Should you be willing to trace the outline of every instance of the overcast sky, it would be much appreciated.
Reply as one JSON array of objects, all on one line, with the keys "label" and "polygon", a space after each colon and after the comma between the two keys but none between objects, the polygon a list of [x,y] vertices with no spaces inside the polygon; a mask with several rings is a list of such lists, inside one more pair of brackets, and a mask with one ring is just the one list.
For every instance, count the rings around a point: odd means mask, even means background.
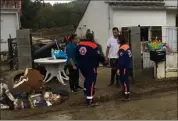
[{"label": "overcast sky", "polygon": [[52,5],[56,3],[68,3],[72,1],[73,0],[44,0],[46,4],[47,3],[51,3]]}]

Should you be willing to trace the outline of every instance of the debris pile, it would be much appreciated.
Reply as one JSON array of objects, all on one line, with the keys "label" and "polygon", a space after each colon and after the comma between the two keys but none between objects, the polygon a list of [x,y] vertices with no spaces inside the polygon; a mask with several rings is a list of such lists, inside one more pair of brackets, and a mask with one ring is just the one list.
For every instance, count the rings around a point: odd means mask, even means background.
[{"label": "debris pile", "polygon": [[46,38],[36,37],[32,37],[32,40],[33,44],[45,44],[45,45],[50,43],[54,41],[51,40]]},{"label": "debris pile", "polygon": [[20,79],[14,83],[13,89],[9,89],[7,84],[1,81],[0,86],[0,101],[1,109],[7,109],[16,110],[30,108],[41,107],[50,106],[52,105],[61,103],[61,95],[59,91],[53,91],[50,89],[47,90],[43,85],[42,81],[44,77],[38,70],[32,69],[26,69],[24,75],[20,77]]}]

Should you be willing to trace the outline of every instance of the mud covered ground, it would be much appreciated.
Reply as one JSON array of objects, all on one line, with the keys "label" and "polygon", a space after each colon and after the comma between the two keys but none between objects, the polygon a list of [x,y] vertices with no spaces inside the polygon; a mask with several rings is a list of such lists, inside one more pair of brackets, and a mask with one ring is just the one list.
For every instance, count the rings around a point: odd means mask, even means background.
[{"label": "mud covered ground", "polygon": [[177,100],[177,91],[170,91],[172,92],[161,93],[153,95],[142,97],[144,98],[130,100],[129,102],[123,102],[118,99],[118,100],[111,101],[104,103],[99,103],[99,106],[95,107],[90,107],[90,108],[85,106],[73,107],[73,109],[67,109],[63,111],[55,112],[50,113],[50,112],[43,114],[24,118],[24,119],[33,120],[37,119],[38,120],[46,120],[44,119],[53,120],[67,120],[71,119],[76,120],[105,120],[174,120],[178,119]]},{"label": "mud covered ground", "polygon": [[[141,81],[137,81],[133,84],[131,84],[131,97],[132,95],[131,101],[127,102],[122,102],[119,96],[120,86],[118,89],[114,84],[111,88],[107,86],[109,82],[110,78],[110,68],[99,68],[98,73],[98,77],[96,85],[97,90],[96,91],[95,99],[97,98],[99,102],[99,106],[92,108],[87,108],[84,104],[83,92],[82,91],[76,94],[70,94],[69,99],[60,105],[42,108],[29,109],[14,111],[5,110],[7,111],[1,111],[1,119],[6,120],[10,119],[12,120],[29,119],[43,120],[47,119],[56,120],[79,119],[87,120],[94,119],[101,119],[105,120],[110,119],[136,119],[155,119],[153,120],[160,119],[177,119],[177,111],[178,107],[177,102],[177,81],[175,80],[156,81],[146,77]],[[70,85],[64,86],[60,85],[56,80],[47,83],[47,85],[55,89],[59,89],[68,90]],[[83,85],[82,76],[80,82],[81,86]],[[171,93],[169,89],[172,89]],[[160,94],[154,94],[159,93]]]}]

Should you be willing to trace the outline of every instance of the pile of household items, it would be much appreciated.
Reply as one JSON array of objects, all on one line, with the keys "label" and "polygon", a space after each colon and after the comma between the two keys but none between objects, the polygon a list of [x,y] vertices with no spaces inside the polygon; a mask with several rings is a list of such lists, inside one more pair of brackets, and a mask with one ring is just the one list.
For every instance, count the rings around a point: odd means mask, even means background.
[{"label": "pile of household items", "polygon": [[[48,87],[47,89],[45,86],[44,87],[42,81],[44,77],[38,70],[32,69],[26,69],[24,75],[20,77],[21,78],[17,81],[15,83],[12,89],[9,89],[8,85],[6,83],[2,83],[2,81],[1,80],[0,93],[0,101],[1,109],[9,109],[13,110],[31,108],[40,107],[49,106],[61,103],[61,93],[65,93],[60,91],[55,91]],[[66,96],[68,96],[67,94]]]}]

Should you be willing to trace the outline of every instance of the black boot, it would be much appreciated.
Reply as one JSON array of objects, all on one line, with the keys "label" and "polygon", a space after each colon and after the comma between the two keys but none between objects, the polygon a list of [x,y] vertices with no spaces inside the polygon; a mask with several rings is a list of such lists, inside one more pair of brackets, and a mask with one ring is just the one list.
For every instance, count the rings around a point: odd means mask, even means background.
[{"label": "black boot", "polygon": [[77,89],[82,90],[80,89],[84,89],[80,86],[78,86]]},{"label": "black boot", "polygon": [[94,101],[93,100],[91,104],[88,104],[88,107],[92,107],[99,106],[99,104]]},{"label": "black boot", "polygon": [[119,77],[120,76],[116,75],[116,88],[119,88],[120,86],[120,82]]},{"label": "black boot", "polygon": [[130,94],[125,94],[123,101],[129,101],[130,99]]},{"label": "black boot", "polygon": [[117,70],[115,69],[111,69],[111,80],[109,85],[107,86],[112,86],[114,82],[116,73]]},{"label": "black boot", "polygon": [[113,84],[114,83],[110,83],[109,85],[108,83],[108,86],[112,86]]}]

